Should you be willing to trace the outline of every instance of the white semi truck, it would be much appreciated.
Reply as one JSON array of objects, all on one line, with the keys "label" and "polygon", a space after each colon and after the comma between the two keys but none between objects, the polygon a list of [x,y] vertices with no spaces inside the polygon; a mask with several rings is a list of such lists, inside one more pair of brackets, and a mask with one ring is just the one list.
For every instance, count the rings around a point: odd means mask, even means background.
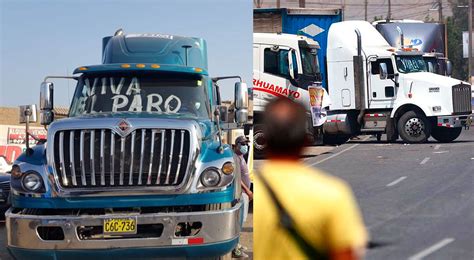
[{"label": "white semi truck", "polygon": [[[429,72],[423,59],[423,53],[406,48],[398,49],[391,46],[370,23],[362,21],[347,21],[332,24],[329,29],[325,57],[326,79],[326,84],[331,102],[326,123],[324,125],[324,142],[329,143],[344,143],[351,136],[363,133],[375,134],[379,137],[386,132],[388,141],[395,141],[399,136],[407,143],[425,142],[430,136],[441,142],[449,142],[455,140],[460,134],[463,126],[471,115],[471,84]],[[254,139],[256,155],[264,148],[264,140],[259,124],[263,116],[263,107],[269,98],[282,95],[309,104],[307,81],[316,81],[321,79],[317,59],[313,58],[308,63],[306,57],[314,57],[319,46],[317,42],[303,36],[270,33],[264,34],[256,33],[254,37],[254,78],[253,82],[254,102]],[[274,73],[275,67],[269,66],[277,62],[277,74]],[[314,69],[305,74],[305,67]]]}]

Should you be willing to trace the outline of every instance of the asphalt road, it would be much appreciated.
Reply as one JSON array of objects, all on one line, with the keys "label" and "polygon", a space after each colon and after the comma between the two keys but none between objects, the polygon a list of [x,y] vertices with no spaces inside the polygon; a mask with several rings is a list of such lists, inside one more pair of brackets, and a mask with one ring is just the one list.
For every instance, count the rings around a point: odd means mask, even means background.
[{"label": "asphalt road", "polygon": [[[425,144],[413,144],[409,145],[399,142],[391,144],[375,141],[375,138],[363,137],[359,141],[355,140],[338,147],[314,147],[307,150],[304,163],[342,178],[350,184],[358,201],[371,236],[372,248],[368,249],[366,259],[474,259],[474,127],[470,130],[464,131],[457,141],[447,144],[441,144],[432,140]],[[252,214],[243,229],[242,243],[249,248],[252,256]],[[5,231],[4,224],[0,222],[0,260],[11,259],[5,249]],[[256,161],[256,167],[264,161]]]},{"label": "asphalt road", "polygon": [[371,236],[372,248],[367,251],[366,259],[474,259],[474,128],[465,132],[453,143],[443,144],[433,141],[423,144],[405,144],[401,141],[392,144],[377,142],[374,137],[364,136],[358,141],[352,141],[315,157],[305,157],[305,163],[342,178],[352,186]]}]

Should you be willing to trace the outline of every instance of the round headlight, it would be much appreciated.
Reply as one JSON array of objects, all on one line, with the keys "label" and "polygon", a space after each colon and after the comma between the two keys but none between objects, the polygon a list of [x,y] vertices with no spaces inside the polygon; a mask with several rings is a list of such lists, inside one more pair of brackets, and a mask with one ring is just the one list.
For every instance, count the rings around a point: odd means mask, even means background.
[{"label": "round headlight", "polygon": [[218,185],[220,181],[220,175],[216,170],[210,169],[206,169],[201,175],[201,183],[206,187],[213,187]]},{"label": "round headlight", "polygon": [[29,191],[38,191],[42,186],[42,182],[41,178],[38,173],[32,172],[31,173],[27,173],[23,178],[22,183],[24,188]]}]

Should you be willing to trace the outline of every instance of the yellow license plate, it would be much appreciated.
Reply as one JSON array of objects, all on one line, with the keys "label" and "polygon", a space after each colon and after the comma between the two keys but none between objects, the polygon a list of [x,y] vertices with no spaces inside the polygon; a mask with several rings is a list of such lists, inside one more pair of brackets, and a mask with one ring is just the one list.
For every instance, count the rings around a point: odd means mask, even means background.
[{"label": "yellow license plate", "polygon": [[136,234],[137,232],[137,227],[136,218],[113,218],[111,219],[105,219],[103,225],[103,230],[104,234]]}]

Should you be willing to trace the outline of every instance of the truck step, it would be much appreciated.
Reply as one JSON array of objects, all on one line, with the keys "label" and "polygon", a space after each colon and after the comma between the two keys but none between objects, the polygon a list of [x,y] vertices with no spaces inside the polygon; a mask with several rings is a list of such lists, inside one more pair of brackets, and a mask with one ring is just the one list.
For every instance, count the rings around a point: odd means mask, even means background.
[{"label": "truck step", "polygon": [[368,133],[372,132],[377,133],[383,132],[381,133],[385,132],[385,128],[361,128],[360,131],[364,133]]}]

